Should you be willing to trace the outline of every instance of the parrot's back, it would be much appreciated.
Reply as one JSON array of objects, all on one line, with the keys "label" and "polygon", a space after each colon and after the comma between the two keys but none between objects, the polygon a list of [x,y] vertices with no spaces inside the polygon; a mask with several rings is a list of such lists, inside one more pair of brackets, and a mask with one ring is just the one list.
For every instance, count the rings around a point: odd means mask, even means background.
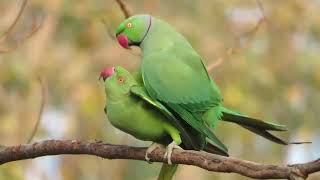
[{"label": "parrot's back", "polygon": [[152,24],[149,32],[141,46],[143,54],[141,64],[141,68],[144,84],[148,92],[153,98],[166,103],[183,104],[185,108],[191,111],[206,111],[212,107],[220,104],[222,99],[219,89],[209,75],[202,61],[201,57],[184,37],[168,24],[165,22],[156,18],[153,18]]}]

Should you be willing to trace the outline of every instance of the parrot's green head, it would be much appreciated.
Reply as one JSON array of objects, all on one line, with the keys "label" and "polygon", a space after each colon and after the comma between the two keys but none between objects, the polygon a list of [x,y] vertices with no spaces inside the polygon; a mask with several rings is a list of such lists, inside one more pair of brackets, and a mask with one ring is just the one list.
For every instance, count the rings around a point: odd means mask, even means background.
[{"label": "parrot's green head", "polygon": [[128,49],[131,45],[139,46],[142,42],[150,30],[152,18],[150,15],[134,15],[136,16],[132,16],[124,21],[120,24],[116,31],[116,36],[118,41],[121,46]]},{"label": "parrot's green head", "polygon": [[122,96],[128,94],[129,94],[130,90],[131,87],[137,84],[132,75],[125,69],[121,67],[117,66],[118,67],[105,68],[100,74],[100,80],[101,78],[104,80],[105,84],[105,90],[108,96],[109,97],[113,97]]}]

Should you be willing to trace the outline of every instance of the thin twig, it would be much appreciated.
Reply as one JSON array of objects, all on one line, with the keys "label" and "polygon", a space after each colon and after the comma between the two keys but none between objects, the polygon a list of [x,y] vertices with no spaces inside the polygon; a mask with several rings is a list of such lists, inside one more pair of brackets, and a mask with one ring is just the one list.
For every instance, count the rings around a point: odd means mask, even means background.
[{"label": "thin twig", "polygon": [[125,17],[126,18],[130,17],[131,15],[131,13],[128,7],[124,1],[122,0],[116,0],[116,1],[118,4],[121,10]]},{"label": "thin twig", "polygon": [[40,123],[44,109],[46,103],[47,95],[47,86],[43,79],[39,76],[38,79],[39,83],[41,87],[41,103],[39,109],[38,116],[37,114],[36,124],[35,124],[31,133],[27,141],[27,143],[30,143],[34,137],[36,133]]},{"label": "thin twig", "polygon": [[[131,16],[131,13],[127,4],[122,0],[115,0],[119,6],[121,11],[123,14],[125,18],[126,19]],[[108,35],[112,40],[115,40],[114,33],[110,32],[112,31],[108,26],[106,20],[102,18],[102,23],[106,26]]]},{"label": "thin twig", "polygon": [[[132,14],[129,9],[129,6],[122,0],[116,0],[116,1],[118,4],[122,12],[125,17],[125,18],[129,18]],[[112,34],[110,30],[107,26],[107,30],[108,34],[112,40],[115,40],[115,38],[113,34],[113,32]],[[133,53],[133,51],[130,51],[132,55],[137,56],[141,56],[141,54],[139,53]],[[106,24],[105,21],[104,24]]]},{"label": "thin twig", "polygon": [[264,7],[261,1],[262,0],[256,0],[257,3],[261,13],[262,13],[262,16],[265,20],[267,16],[266,15]]},{"label": "thin twig", "polygon": [[21,7],[16,17],[12,23],[9,27],[0,37],[0,43],[1,43],[7,39],[8,37],[12,32],[14,28],[18,22],[21,17],[21,16],[23,13],[28,2],[28,0],[23,0]]},{"label": "thin twig", "polygon": [[237,39],[238,43],[242,37],[247,37],[248,39],[245,44],[239,47],[237,46],[238,47],[229,48],[226,52],[225,54],[218,58],[218,60],[207,66],[208,73],[209,72],[211,72],[216,68],[222,64],[225,60],[226,59],[232,56],[232,55],[240,53],[246,50],[250,47],[253,40],[258,31],[263,23],[267,22],[266,21],[265,11],[260,0],[256,0],[257,3],[262,16],[252,30],[248,31],[249,32],[244,33],[237,38],[238,40]]},{"label": "thin twig", "polygon": [[[225,157],[204,152],[185,150],[175,149],[172,154],[172,162],[176,164],[181,164],[197,166],[209,171],[227,173],[236,173],[248,177],[259,179],[287,179],[294,180],[307,178],[309,174],[315,173],[320,171],[320,159],[310,162],[302,164],[297,164],[281,166],[257,163],[230,157]],[[145,161],[146,148],[125,146],[126,145],[115,145],[102,143],[101,141],[61,140],[45,140],[26,145],[8,146],[9,147],[3,146],[0,150],[0,164],[4,164],[9,162],[34,158],[51,155],[74,154],[74,155],[79,154],[92,155],[109,159],[129,159]],[[165,152],[165,148],[158,148],[152,152],[149,156],[153,162],[167,162],[167,160],[163,158]]]},{"label": "thin twig", "polygon": [[208,73],[209,72],[210,72],[217,67],[221,65],[224,61],[226,59],[234,54],[235,48],[229,48],[224,55],[218,58],[218,60],[217,60],[211,64],[207,66]]},{"label": "thin twig", "polygon": [[43,22],[43,18],[42,17],[39,24],[35,19],[34,17],[33,21],[33,24],[31,29],[30,32],[29,32],[24,36],[23,37],[23,38],[17,41],[12,47],[8,48],[0,48],[0,53],[6,53],[14,50],[21,46],[23,43],[24,42],[33,36],[42,26]]}]

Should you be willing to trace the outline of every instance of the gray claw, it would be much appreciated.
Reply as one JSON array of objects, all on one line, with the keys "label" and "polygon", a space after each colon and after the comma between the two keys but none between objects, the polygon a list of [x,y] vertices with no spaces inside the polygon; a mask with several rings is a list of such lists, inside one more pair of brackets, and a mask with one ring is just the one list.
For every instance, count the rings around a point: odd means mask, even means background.
[{"label": "gray claw", "polygon": [[145,155],[145,160],[149,163],[151,164],[153,162],[151,162],[149,157],[147,156],[150,154],[156,149],[158,148],[162,148],[163,146],[163,145],[156,143],[152,143],[148,148]]},{"label": "gray claw", "polygon": [[167,161],[169,162],[167,162],[170,166],[172,163],[171,158],[173,149],[183,149],[173,141],[174,142],[172,142],[167,146],[166,151],[164,155],[164,158],[167,158]]}]

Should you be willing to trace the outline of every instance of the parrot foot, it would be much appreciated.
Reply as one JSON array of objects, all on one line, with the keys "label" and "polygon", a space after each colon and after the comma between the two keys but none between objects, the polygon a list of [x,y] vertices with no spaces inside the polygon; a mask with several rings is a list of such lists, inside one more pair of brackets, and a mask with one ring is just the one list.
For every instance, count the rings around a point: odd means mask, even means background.
[{"label": "parrot foot", "polygon": [[151,164],[153,162],[151,162],[149,157],[147,156],[155,150],[155,149],[159,148],[163,148],[163,145],[156,143],[152,143],[148,148],[146,151],[145,158],[146,161]]},{"label": "parrot foot", "polygon": [[164,158],[167,158],[168,162],[167,162],[170,166],[172,163],[171,158],[173,149],[181,149],[182,151],[182,148],[174,141],[168,145],[166,149],[166,151],[164,155]]}]

